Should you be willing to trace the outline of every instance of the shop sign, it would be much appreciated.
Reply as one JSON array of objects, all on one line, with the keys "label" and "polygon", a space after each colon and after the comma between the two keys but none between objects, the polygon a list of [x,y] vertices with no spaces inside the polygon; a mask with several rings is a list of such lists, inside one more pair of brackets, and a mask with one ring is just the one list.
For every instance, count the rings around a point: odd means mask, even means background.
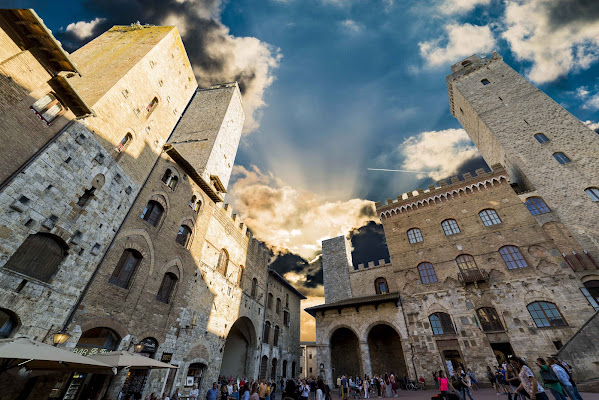
[{"label": "shop sign", "polygon": [[84,356],[89,356],[97,354],[103,354],[112,351],[104,348],[90,347],[75,347],[73,350],[74,353]]},{"label": "shop sign", "polygon": [[161,362],[170,363],[172,358],[173,353],[163,353],[161,357]]},{"label": "shop sign", "polygon": [[158,344],[156,340],[152,338],[145,338],[139,343],[143,345],[142,353],[148,353],[153,354],[155,353],[158,346]]}]

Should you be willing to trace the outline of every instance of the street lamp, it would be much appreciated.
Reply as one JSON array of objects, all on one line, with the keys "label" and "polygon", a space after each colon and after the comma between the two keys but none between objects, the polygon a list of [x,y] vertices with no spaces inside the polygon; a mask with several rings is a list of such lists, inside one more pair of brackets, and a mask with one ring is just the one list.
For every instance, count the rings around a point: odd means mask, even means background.
[{"label": "street lamp", "polygon": [[59,331],[61,332],[54,333],[53,336],[53,340],[54,346],[58,346],[60,344],[64,344],[71,336],[70,334],[64,331]]}]

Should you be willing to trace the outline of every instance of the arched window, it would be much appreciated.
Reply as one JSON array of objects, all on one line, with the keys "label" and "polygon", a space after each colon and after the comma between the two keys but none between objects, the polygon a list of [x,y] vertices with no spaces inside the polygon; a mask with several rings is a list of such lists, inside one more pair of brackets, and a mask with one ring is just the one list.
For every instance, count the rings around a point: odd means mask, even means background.
[{"label": "arched window", "polygon": [[276,378],[276,374],[277,364],[278,360],[275,358],[273,358],[272,362],[272,366],[270,378],[274,381]]},{"label": "arched window", "polygon": [[238,284],[239,288],[243,288],[243,286],[245,275],[245,269],[241,264],[239,267]]},{"label": "arched window", "polygon": [[162,205],[156,201],[150,200],[147,204],[143,212],[142,213],[141,218],[146,221],[153,226],[157,226],[164,211],[164,209]]},{"label": "arched window", "polygon": [[457,223],[454,219],[449,219],[442,222],[442,227],[445,234],[447,236],[459,233],[461,232]]},{"label": "arched window", "polygon": [[553,154],[553,157],[561,164],[566,164],[571,162],[571,160],[562,152],[557,152]]},{"label": "arched window", "polygon": [[384,294],[389,293],[387,282],[385,278],[381,277],[380,277],[375,280],[375,288],[376,294]]},{"label": "arched window", "polygon": [[193,205],[193,207],[190,203],[190,205],[192,208],[196,213],[200,210],[202,203],[200,199],[197,199]]},{"label": "arched window", "polygon": [[157,97],[154,97],[148,105],[147,108],[147,116],[149,117],[150,114],[155,110],[158,105],[159,102]]},{"label": "arched window", "polygon": [[420,276],[421,282],[423,284],[427,284],[437,282],[437,278],[432,264],[427,262],[424,262],[419,264],[417,268]]},{"label": "arched window", "polygon": [[567,325],[563,317],[557,308],[555,304],[548,302],[540,301],[542,302],[535,302],[528,305],[527,308],[531,315],[537,327],[554,327],[565,326]]},{"label": "arched window", "polygon": [[133,139],[133,137],[131,133],[127,133],[120,142],[118,146],[117,147],[117,151],[119,152],[123,152]]},{"label": "arched window", "polygon": [[409,240],[409,243],[413,244],[416,243],[423,242],[423,237],[419,228],[413,228],[407,231],[407,235]]},{"label": "arched window", "polygon": [[[96,327],[83,332],[76,346],[79,348],[88,348],[90,355],[93,349],[97,352],[98,348],[113,351],[117,349],[121,338],[111,329],[103,327]],[[79,352],[79,354],[87,355],[88,353]]]},{"label": "arched window", "polygon": [[500,247],[499,251],[508,269],[515,269],[529,267],[520,251],[517,246],[505,246],[501,248]]},{"label": "arched window", "polygon": [[263,339],[263,343],[269,344],[269,339],[270,329],[271,325],[269,321],[266,321],[264,325]]},{"label": "arched window", "polygon": [[485,307],[477,309],[477,316],[481,326],[481,329],[485,332],[499,331],[503,331],[504,328],[495,308],[491,307]]},{"label": "arched window", "polygon": [[276,300],[276,313],[279,314],[280,314],[281,310],[281,300],[282,299],[278,298]]},{"label": "arched window", "polygon": [[257,290],[257,280],[258,279],[254,278],[252,280],[251,296],[252,298],[256,298]]},{"label": "arched window", "polygon": [[170,180],[167,185],[170,189],[174,191],[178,182],[178,177],[176,176],[172,176]]},{"label": "arched window", "polygon": [[273,297],[274,297],[272,293],[268,293],[267,300],[267,308],[270,310],[272,310],[273,304]]},{"label": "arched window", "polygon": [[441,312],[430,314],[429,319],[434,336],[435,335],[454,334],[456,333],[449,314]]},{"label": "arched window", "polygon": [[196,203],[196,199],[197,199],[195,195],[194,194],[190,200],[189,204],[188,204],[190,208],[194,209],[194,211],[196,211],[195,208]]},{"label": "arched window", "polygon": [[176,242],[185,247],[187,247],[191,238],[192,231],[191,228],[186,225],[181,225],[176,237]]},{"label": "arched window", "polygon": [[38,234],[29,235],[7,262],[4,266],[4,268],[17,272],[42,281],[47,282],[54,276],[62,262],[68,254],[68,247],[64,241],[57,236],[45,233],[36,233]]},{"label": "arched window", "polygon": [[549,139],[542,133],[538,133],[534,135],[534,136],[537,141],[542,144],[543,143],[549,142]]},{"label": "arched window", "polygon": [[275,326],[274,331],[273,346],[277,346],[279,338],[280,330],[279,326]]},{"label": "arched window", "polygon": [[217,267],[217,271],[224,275],[226,278],[228,268],[229,260],[229,255],[226,249],[221,249],[219,256]]},{"label": "arched window", "polygon": [[168,184],[170,180],[173,175],[171,169],[167,169],[163,175],[163,176],[161,180],[164,183],[168,185]]},{"label": "arched window", "polygon": [[597,311],[599,310],[599,280],[591,280],[584,283],[584,287],[580,288],[581,291],[587,299],[592,307]]},{"label": "arched window", "polygon": [[160,287],[155,300],[168,304],[174,291],[178,279],[175,273],[167,272],[164,276]]},{"label": "arched window", "polygon": [[284,360],[282,366],[282,377],[285,378],[287,377],[287,360]]},{"label": "arched window", "polygon": [[486,226],[490,226],[495,225],[503,223],[502,222],[496,211],[493,209],[487,209],[480,212],[479,216],[485,227]]},{"label": "arched window", "polygon": [[599,202],[599,188],[594,187],[590,187],[590,188],[585,189],[585,193],[590,197],[593,202]]},{"label": "arched window", "polygon": [[4,309],[0,309],[0,339],[4,339],[9,338],[18,324],[17,320],[12,312]]},{"label": "arched window", "polygon": [[110,276],[109,282],[115,285],[123,288],[127,288],[134,273],[139,264],[142,259],[142,255],[137,250],[131,249],[125,249],[116,266],[111,277]]},{"label": "arched window", "polygon": [[478,269],[477,265],[472,255],[464,254],[460,255],[456,258],[456,262],[460,270],[469,270]]},{"label": "arched window", "polygon": [[538,197],[530,197],[525,200],[525,204],[529,211],[533,216],[541,214],[548,213],[551,211],[542,198]]},{"label": "arched window", "polygon": [[486,78],[485,78],[481,80],[482,85],[487,85],[491,82]]}]

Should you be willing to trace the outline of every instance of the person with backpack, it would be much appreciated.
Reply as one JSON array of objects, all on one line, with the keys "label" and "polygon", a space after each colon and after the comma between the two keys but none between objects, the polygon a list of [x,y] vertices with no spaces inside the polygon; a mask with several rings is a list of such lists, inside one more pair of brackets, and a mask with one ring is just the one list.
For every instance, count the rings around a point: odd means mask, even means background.
[{"label": "person with backpack", "polygon": [[518,392],[522,387],[529,395],[531,400],[549,400],[549,399],[542,386],[538,382],[530,369],[522,358],[514,356],[510,357],[510,362],[514,368],[518,371],[518,375],[521,382],[517,390]]},{"label": "person with backpack", "polygon": [[557,400],[566,400],[561,383],[560,383],[559,379],[553,370],[547,365],[546,361],[542,358],[538,358],[536,362],[539,368],[539,372],[541,379],[541,381],[545,388],[549,389],[553,396]]},{"label": "person with backpack", "polygon": [[565,368],[560,365],[558,360],[554,357],[549,357],[548,359],[550,367],[557,376],[564,390],[568,396],[572,400],[583,400],[577,389],[571,376]]}]

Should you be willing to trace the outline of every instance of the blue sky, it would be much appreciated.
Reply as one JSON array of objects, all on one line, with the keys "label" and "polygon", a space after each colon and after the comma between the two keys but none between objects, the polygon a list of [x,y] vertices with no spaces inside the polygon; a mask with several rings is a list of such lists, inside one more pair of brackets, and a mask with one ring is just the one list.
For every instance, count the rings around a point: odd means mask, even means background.
[{"label": "blue sky", "polygon": [[[599,2],[592,0],[439,0],[431,1],[377,0],[170,0],[107,0],[100,2],[9,2],[12,7],[33,7],[70,52],[115,24],[144,23],[178,25],[200,85],[239,79],[242,85],[248,119],[236,161],[229,200],[258,237],[271,244],[281,258],[287,251],[303,256],[304,262],[294,258],[286,277],[318,301],[322,292],[317,265],[307,263],[319,253],[320,239],[347,233],[374,220],[371,201],[379,201],[485,165],[455,119],[449,113],[445,79],[451,65],[472,54],[498,51],[509,65],[595,130],[599,121]],[[420,170],[421,174],[368,171],[367,167]],[[371,224],[353,233],[382,240]],[[359,254],[360,260],[385,258],[379,254]],[[207,58],[218,61],[211,69],[203,64]]]}]

